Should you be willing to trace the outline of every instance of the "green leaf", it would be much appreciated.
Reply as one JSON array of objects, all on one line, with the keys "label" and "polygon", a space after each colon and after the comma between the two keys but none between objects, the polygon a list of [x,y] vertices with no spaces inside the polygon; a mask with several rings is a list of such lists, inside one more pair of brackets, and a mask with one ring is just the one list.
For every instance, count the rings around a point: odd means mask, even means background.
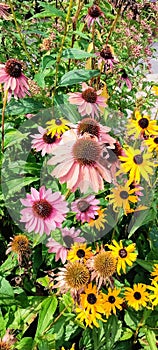
[{"label": "green leaf", "polygon": [[41,4],[44,8],[45,6],[45,11],[36,14],[32,17],[29,19],[36,18],[52,17],[56,16],[54,17],[60,17],[65,18],[65,16],[64,12],[51,5],[47,5]]},{"label": "green leaf", "polygon": [[9,275],[11,270],[13,270],[18,264],[18,263],[17,259],[15,255],[13,256],[10,254],[8,257],[0,267],[0,273],[3,273],[3,275]]},{"label": "green leaf", "polygon": [[133,336],[133,331],[131,329],[127,328],[125,328],[124,330],[123,328],[123,333],[120,339],[122,341],[129,339]]},{"label": "green leaf", "polygon": [[138,260],[137,258],[136,263],[141,266],[146,270],[150,272],[154,269],[153,268],[154,264],[158,264],[158,260],[146,261],[139,259]]},{"label": "green leaf", "polygon": [[42,62],[42,69],[44,72],[45,68],[49,68],[54,64],[55,60],[56,54],[55,56],[55,57],[54,57],[50,55],[47,55],[43,57]]},{"label": "green leaf", "polygon": [[61,80],[59,86],[66,86],[75,84],[80,83],[86,81],[87,81],[92,78],[97,76],[101,73],[100,72],[99,70],[89,70],[81,69],[77,69],[68,72],[63,75]]},{"label": "green leaf", "polygon": [[17,178],[12,180],[6,181],[5,185],[7,185],[9,191],[8,195],[15,194],[13,193],[20,192],[22,188],[28,185],[29,185],[35,181],[37,181],[40,179],[37,177],[20,177],[22,178]]},{"label": "green leaf", "polygon": [[49,74],[49,70],[45,69],[47,70],[42,71],[44,72],[40,72],[36,74],[35,73],[34,79],[37,83],[39,86],[40,87],[43,89],[45,88],[45,77]]},{"label": "green leaf", "polygon": [[152,330],[148,329],[147,329],[143,332],[145,332],[146,338],[150,347],[151,350],[157,350],[156,339],[155,334]]},{"label": "green leaf", "polygon": [[15,303],[14,302],[14,294],[13,289],[10,284],[6,279],[1,276],[0,277],[0,303],[5,304],[7,304],[11,302]]},{"label": "green leaf", "polygon": [[56,312],[57,304],[58,304],[57,299],[55,296],[51,296],[51,297],[46,298],[46,300],[44,300],[41,306],[41,309],[39,315],[38,324],[37,328],[36,335],[35,337],[37,338],[42,335],[43,335],[44,331],[48,328],[49,324],[53,321],[53,317],[55,310]]},{"label": "green leaf", "polygon": [[6,108],[6,114],[11,115],[9,116],[21,115],[19,114],[35,113],[39,111],[39,110],[43,108],[43,104],[40,102],[32,98],[23,98],[25,99],[20,99],[16,101],[17,100],[11,99],[11,100]]},{"label": "green leaf", "polygon": [[22,339],[21,340],[17,346],[16,344],[16,349],[21,350],[32,350],[33,348],[33,344],[34,342],[32,338],[30,337],[26,337]]},{"label": "green leaf", "polygon": [[26,138],[29,134],[29,133],[22,134],[24,133],[22,133],[18,130],[15,129],[13,130],[8,131],[5,135],[5,148],[9,147],[15,144],[19,143]]},{"label": "green leaf", "polygon": [[134,213],[134,215],[133,215],[131,220],[129,224],[128,231],[129,233],[128,238],[129,238],[136,232],[138,228],[147,223],[151,221],[152,219],[150,215],[149,216],[150,210],[148,209],[146,210],[144,210]]},{"label": "green leaf", "polygon": [[89,53],[85,51],[78,49],[74,48],[70,48],[65,50],[64,49],[62,57],[64,58],[71,59],[84,59],[90,57],[96,57],[96,55],[91,53]]}]

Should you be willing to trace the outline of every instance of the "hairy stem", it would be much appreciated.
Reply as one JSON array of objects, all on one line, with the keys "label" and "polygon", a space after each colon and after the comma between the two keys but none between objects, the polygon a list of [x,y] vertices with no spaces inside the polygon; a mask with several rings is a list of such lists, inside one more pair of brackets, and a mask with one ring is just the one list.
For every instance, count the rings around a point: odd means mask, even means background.
[{"label": "hairy stem", "polygon": [[73,0],[70,0],[68,9],[65,22],[64,33],[62,38],[59,52],[57,56],[56,65],[55,77],[54,82],[53,95],[52,97],[54,101],[54,96],[56,91],[58,79],[59,64],[60,64],[62,54],[65,41],[68,29],[69,20],[70,20],[71,9],[73,5]]},{"label": "hairy stem", "polygon": [[2,148],[2,154],[4,151],[4,124],[5,112],[7,101],[8,94],[8,90],[7,89],[4,93],[3,103],[2,112],[2,144],[1,142]]},{"label": "hairy stem", "polygon": [[33,71],[35,72],[35,68],[30,55],[27,49],[24,37],[21,31],[21,29],[17,21],[16,16],[13,5],[11,0],[8,0],[9,5],[12,13],[16,28],[17,31],[20,37],[23,48],[25,52],[26,56],[28,59],[28,60],[30,63]]}]

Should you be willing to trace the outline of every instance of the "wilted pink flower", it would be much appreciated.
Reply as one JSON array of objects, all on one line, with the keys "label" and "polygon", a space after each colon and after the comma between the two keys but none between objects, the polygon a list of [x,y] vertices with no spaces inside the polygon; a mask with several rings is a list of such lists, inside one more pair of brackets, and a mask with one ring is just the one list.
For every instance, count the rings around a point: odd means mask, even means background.
[{"label": "wilted pink flower", "polygon": [[64,196],[59,192],[52,193],[51,189],[46,190],[43,185],[38,192],[35,188],[31,188],[31,194],[27,194],[25,199],[21,199],[21,203],[27,208],[21,210],[22,217],[20,221],[26,223],[25,228],[28,232],[33,232],[41,234],[45,233],[48,235],[50,234],[51,230],[55,230],[57,226],[60,228],[63,221],[64,221],[65,215],[68,211],[67,204],[64,200]]},{"label": "wilted pink flower", "polygon": [[111,129],[110,127],[104,126],[92,118],[85,118],[78,122],[77,130],[77,134],[82,136],[87,134],[93,137],[98,141],[106,144],[106,147],[115,148],[115,144],[116,140],[109,135],[108,133]]},{"label": "wilted pink flower", "polygon": [[90,220],[95,218],[96,214],[97,216],[98,214],[97,210],[100,208],[98,205],[100,203],[98,199],[96,199],[94,195],[92,195],[86,196],[88,197],[78,199],[70,205],[73,212],[76,212],[76,217],[78,221],[79,219],[82,223],[87,222],[91,221]]},{"label": "wilted pink flower", "polygon": [[52,151],[60,141],[60,137],[59,139],[55,134],[52,138],[51,135],[46,134],[48,133],[48,130],[45,129],[39,126],[38,128],[39,134],[30,135],[33,139],[31,143],[32,143],[32,148],[34,148],[38,153],[38,151],[42,151],[41,153],[43,157],[46,154],[52,153]]},{"label": "wilted pink flower", "polygon": [[88,8],[88,13],[86,17],[85,18],[85,19],[87,23],[88,28],[90,28],[90,27],[95,21],[101,26],[99,19],[99,17],[105,17],[103,12],[101,11],[100,7],[96,5],[92,5],[92,6]]},{"label": "wilted pink flower", "polygon": [[0,84],[4,83],[4,91],[8,90],[8,98],[10,99],[13,92],[15,98],[23,98],[26,94],[30,95],[29,91],[28,80],[26,76],[22,73],[22,63],[15,59],[9,59],[4,66],[4,64],[0,64]]},{"label": "wilted pink flower", "polygon": [[103,149],[102,145],[98,142],[94,140],[89,137],[85,137],[77,138],[74,132],[74,139],[58,146],[56,148],[52,153],[55,154],[48,162],[48,164],[53,165],[57,165],[51,174],[60,180],[61,183],[67,183],[67,187],[73,191],[75,191],[78,187],[84,194],[90,188],[97,192],[104,188],[104,184],[103,180],[104,178],[107,182],[111,182],[111,178],[109,170],[101,164],[102,159]]},{"label": "wilted pink flower", "polygon": [[98,63],[99,67],[102,63],[102,62],[111,69],[113,68],[113,64],[116,63],[118,63],[118,60],[114,57],[114,53],[113,49],[110,45],[106,45],[101,51],[96,53],[96,54],[99,58]]},{"label": "wilted pink flower", "polygon": [[10,9],[10,5],[9,7],[8,5],[4,3],[0,3],[0,17],[6,20],[12,17],[10,15],[7,11]]},{"label": "wilted pink flower", "polygon": [[67,254],[68,254],[68,250],[74,243],[75,242],[81,242],[81,243],[85,241],[85,238],[81,237],[79,237],[81,230],[76,230],[76,232],[74,227],[71,228],[65,228],[61,229],[61,230],[63,241],[64,242],[60,243],[56,241],[52,238],[49,238],[47,244],[45,245],[49,248],[48,252],[51,253],[56,253],[55,260],[55,261],[61,260],[63,264],[66,262]]},{"label": "wilted pink flower", "polygon": [[[129,90],[133,89],[132,88],[132,84],[125,70],[123,68],[122,70],[122,74],[120,78],[120,79],[123,83],[124,81]],[[121,83],[120,86],[122,85]]]},{"label": "wilted pink flower", "polygon": [[99,108],[100,107],[106,107],[106,101],[105,97],[101,96],[102,90],[99,90],[97,91],[93,88],[89,86],[85,83],[82,83],[82,93],[78,92],[72,93],[68,93],[69,96],[69,100],[68,98],[70,104],[73,104],[78,106],[78,110],[81,115],[81,116],[90,115],[94,118],[95,116],[99,117],[99,112],[98,114]]}]

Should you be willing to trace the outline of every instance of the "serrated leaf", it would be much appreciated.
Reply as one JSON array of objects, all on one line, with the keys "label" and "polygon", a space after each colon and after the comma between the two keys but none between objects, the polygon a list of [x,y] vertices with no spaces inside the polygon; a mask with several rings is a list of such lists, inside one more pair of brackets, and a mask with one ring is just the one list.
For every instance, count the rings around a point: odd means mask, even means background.
[{"label": "serrated leaf", "polygon": [[96,57],[96,55],[82,50],[73,48],[70,48],[65,50],[64,49],[62,57],[64,58],[71,59],[79,59],[77,60],[84,59],[90,57]]},{"label": "serrated leaf", "polygon": [[77,84],[82,82],[87,81],[92,78],[97,76],[101,73],[100,72],[99,70],[91,70],[78,69],[70,71],[63,75],[59,84],[59,86],[65,86]]}]

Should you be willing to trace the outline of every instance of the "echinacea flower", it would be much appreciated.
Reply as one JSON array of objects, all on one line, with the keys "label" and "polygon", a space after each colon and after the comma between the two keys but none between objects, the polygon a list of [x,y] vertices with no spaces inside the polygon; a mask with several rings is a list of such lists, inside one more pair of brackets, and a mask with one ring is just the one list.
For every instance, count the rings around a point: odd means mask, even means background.
[{"label": "echinacea flower", "polygon": [[97,215],[97,211],[99,208],[98,204],[100,203],[98,199],[96,199],[94,195],[89,195],[89,196],[82,198],[78,199],[71,204],[71,210],[74,212],[76,212],[76,217],[78,221],[79,219],[82,223],[86,222],[89,222],[90,220],[95,218],[95,215]]},{"label": "echinacea flower", "polygon": [[116,315],[116,313],[117,309],[122,310],[122,304],[124,300],[123,298],[119,297],[121,290],[120,288],[113,288],[113,289],[109,287],[108,289],[108,293],[107,294],[103,294],[104,306],[105,313],[107,318],[113,313]]},{"label": "echinacea flower", "polygon": [[63,267],[64,268],[59,268],[59,272],[56,275],[55,279],[57,282],[54,286],[54,288],[59,288],[61,293],[62,293],[69,291],[69,289],[73,296],[76,296],[78,292],[79,293],[84,290],[89,281],[90,275],[88,268],[82,263],[81,263],[77,261],[73,262],[70,262]]},{"label": "echinacea flower", "polygon": [[145,284],[139,283],[138,284],[134,284],[133,289],[129,287],[127,287],[126,286],[124,294],[126,303],[127,301],[128,306],[133,308],[137,311],[141,309],[142,307],[146,307],[147,303],[149,300],[149,293],[146,291],[147,287]]},{"label": "echinacea flower", "polygon": [[111,45],[105,45],[100,52],[98,52],[95,54],[99,57],[98,64],[99,69],[102,65],[103,63],[108,69],[108,66],[111,70],[113,68],[113,64],[116,63],[118,63],[118,60],[115,58],[114,51]]},{"label": "echinacea flower", "polygon": [[88,13],[85,18],[85,20],[87,23],[88,28],[90,28],[90,26],[92,26],[95,21],[101,26],[99,19],[101,17],[105,17],[103,12],[101,11],[100,7],[96,5],[92,5],[92,6],[88,8]]},{"label": "echinacea flower", "polygon": [[111,252],[113,256],[117,259],[117,272],[119,276],[121,274],[121,270],[124,272],[122,273],[126,273],[126,265],[130,266],[131,267],[136,260],[137,258],[138,253],[136,251],[136,247],[135,243],[130,244],[127,246],[123,245],[122,240],[119,241],[121,242],[117,242],[117,241],[113,239],[112,242],[112,244],[107,244],[108,248],[113,252]]},{"label": "echinacea flower", "polygon": [[130,202],[132,203],[136,203],[138,200],[136,195],[134,194],[139,190],[135,188],[131,189],[130,188],[126,183],[124,186],[118,185],[118,183],[116,187],[111,189],[111,192],[113,192],[106,197],[107,198],[109,199],[109,204],[113,204],[113,209],[114,211],[118,211],[118,209],[123,208],[125,215],[130,212]]},{"label": "echinacea flower", "polygon": [[112,276],[116,271],[116,267],[117,261],[116,259],[110,251],[106,251],[102,249],[99,253],[98,253],[92,257],[87,261],[87,265],[90,271],[92,271],[91,274],[91,280],[96,280],[96,283],[98,287],[98,290],[104,284],[106,284],[107,280],[109,283]]},{"label": "echinacea flower", "polygon": [[102,143],[106,144],[106,146],[108,149],[110,148],[114,149],[115,148],[116,140],[108,134],[111,129],[111,128],[102,125],[94,119],[92,118],[83,118],[82,120],[78,122],[77,129],[77,135],[79,136],[88,135],[93,138],[97,140]]},{"label": "echinacea flower", "polygon": [[55,136],[56,135],[59,139],[61,135],[66,131],[70,129],[70,127],[71,123],[67,120],[61,117],[59,118],[53,119],[47,122],[46,124],[48,125],[46,129],[47,129],[47,135],[51,135],[51,137]]},{"label": "echinacea flower", "polygon": [[[122,69],[121,71],[122,73],[120,78],[121,82],[124,82],[128,88],[129,90],[129,92],[132,88],[132,84],[125,70],[126,69]],[[120,85],[122,85],[121,83]]]},{"label": "echinacea flower", "polygon": [[79,229],[77,230],[76,231],[74,227],[68,229],[68,228],[64,227],[66,228],[61,229],[63,243],[60,243],[56,241],[52,238],[49,238],[47,244],[45,245],[49,248],[48,252],[51,253],[55,253],[55,261],[61,260],[63,264],[66,262],[68,251],[75,242],[79,242],[81,243],[85,241],[85,238],[81,237],[79,237],[80,232],[82,232]]},{"label": "echinacea flower", "polygon": [[99,111],[101,112],[99,107],[106,107],[106,100],[102,95],[101,97],[102,90],[100,90],[96,91],[93,87],[88,86],[86,83],[82,83],[82,93],[80,92],[68,93],[69,97],[68,100],[70,104],[73,104],[78,106],[78,110],[81,116],[90,115],[91,115],[93,119],[95,116],[99,118]]},{"label": "echinacea flower", "polygon": [[71,247],[71,249],[69,251],[67,256],[67,260],[72,262],[76,261],[80,261],[84,262],[90,258],[92,256],[91,247],[86,247],[88,246],[84,243],[77,243],[75,242]]},{"label": "echinacea flower", "polygon": [[22,63],[15,59],[10,59],[5,63],[7,64],[1,64],[0,67],[0,84],[4,83],[4,91],[8,91],[8,96],[9,100],[12,94],[13,93],[15,98],[21,98],[25,97],[26,94],[30,95],[29,91],[28,80],[26,76],[22,73]]},{"label": "echinacea flower", "polygon": [[156,151],[158,154],[158,133],[157,135],[153,135],[148,138],[149,139],[144,140],[144,144],[148,147],[148,151],[151,152]]},{"label": "echinacea flower", "polygon": [[64,220],[65,216],[68,211],[67,204],[60,192],[52,193],[51,189],[46,190],[45,186],[43,186],[39,189],[39,193],[35,188],[31,188],[31,194],[27,194],[25,199],[21,199],[21,203],[27,208],[21,210],[22,217],[20,221],[26,223],[25,228],[29,233],[35,231],[33,232],[38,233],[41,235],[45,233],[48,235],[50,234],[51,230],[55,230],[57,226],[60,228],[62,223]]},{"label": "echinacea flower", "polygon": [[158,130],[158,126],[156,120],[150,120],[150,117],[147,115],[143,115],[143,117],[137,109],[134,114],[135,118],[135,121],[134,119],[130,119],[128,124],[127,125],[128,132],[127,130],[128,136],[133,135],[138,138],[141,134],[142,136],[147,135],[154,135]]},{"label": "echinacea flower", "polygon": [[11,18],[11,16],[8,12],[8,11],[10,8],[10,6],[4,3],[0,3],[0,17],[5,20],[7,20]]},{"label": "echinacea flower", "polygon": [[8,249],[6,250],[6,254],[12,252],[18,255],[18,263],[21,265],[24,255],[25,257],[29,257],[30,251],[30,244],[29,240],[26,235],[24,235],[20,234],[10,238],[12,239],[8,245]]},{"label": "echinacea flower", "polygon": [[107,209],[98,209],[96,214],[93,220],[92,218],[88,223],[88,225],[91,227],[95,227],[99,232],[102,228],[103,230],[105,226],[106,221],[107,223],[105,211]]},{"label": "echinacea flower", "polygon": [[156,280],[153,280],[152,282],[153,286],[148,286],[148,289],[153,292],[153,293],[149,295],[149,298],[153,306],[157,306],[158,304],[158,282],[157,284]]},{"label": "echinacea flower", "polygon": [[135,149],[129,146],[125,146],[124,153],[125,151],[125,156],[119,156],[119,158],[122,162],[120,166],[122,168],[117,172],[116,176],[122,173],[129,173],[129,177],[128,184],[133,183],[131,182],[140,183],[140,181],[141,175],[150,185],[150,182],[149,175],[153,175],[153,171],[152,167],[156,165],[151,160],[151,154],[146,152],[142,153],[139,149]]},{"label": "echinacea flower", "polygon": [[57,137],[59,136],[54,135],[53,137],[47,133],[48,131],[40,126],[38,128],[39,134],[30,135],[31,138],[33,138],[32,143],[31,141],[32,146],[37,152],[42,151],[41,154],[43,156],[45,156],[45,154],[50,154],[57,144],[59,144],[60,140],[61,139]]},{"label": "echinacea flower", "polygon": [[80,293],[80,305],[76,308],[76,312],[78,313],[77,317],[81,322],[85,322],[86,326],[90,326],[88,327],[92,328],[94,324],[94,326],[99,327],[97,320],[101,320],[104,321],[102,318],[101,314],[104,314],[103,294],[102,292],[98,292],[95,284],[93,287],[91,282],[85,289],[84,293]]},{"label": "echinacea flower", "polygon": [[106,182],[111,182],[111,177],[108,169],[102,166],[101,162],[102,158],[102,146],[96,141],[92,139],[83,137],[79,138],[74,134],[74,138],[70,141],[56,147],[55,151],[51,152],[55,154],[48,162],[49,165],[57,165],[53,171],[52,175],[59,179],[60,183],[67,183],[67,187],[74,192],[79,187],[82,193],[86,193],[89,188],[93,189],[95,193],[104,188],[103,178]]},{"label": "echinacea flower", "polygon": [[152,270],[151,275],[153,279],[152,281],[158,282],[158,264],[155,264],[154,267],[153,272]]},{"label": "echinacea flower", "polygon": [[2,339],[1,337],[0,340],[0,350],[10,350],[14,348],[12,347],[17,340],[13,334],[11,334],[9,329],[7,329],[5,334]]}]

